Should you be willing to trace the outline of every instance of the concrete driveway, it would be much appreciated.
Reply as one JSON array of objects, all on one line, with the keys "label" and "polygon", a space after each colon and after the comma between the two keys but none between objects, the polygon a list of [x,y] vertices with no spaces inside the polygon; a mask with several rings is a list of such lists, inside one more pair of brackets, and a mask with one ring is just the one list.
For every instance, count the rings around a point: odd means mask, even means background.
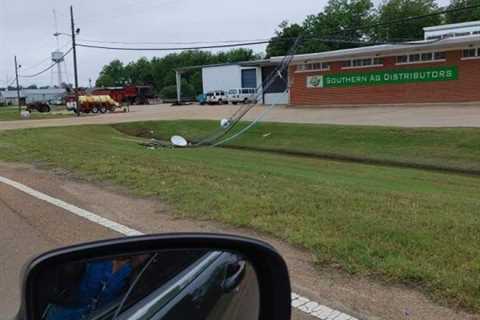
[{"label": "concrete driveway", "polygon": [[[307,108],[277,106],[264,117],[262,121],[321,124],[393,126],[404,127],[480,127],[480,104],[440,105],[381,106],[363,107]],[[172,107],[165,105],[139,106],[133,106],[130,113],[119,113],[100,115],[84,115],[77,117],[57,119],[6,121],[0,122],[0,130],[42,127],[64,126],[94,124],[106,124],[139,121],[162,120],[195,119],[203,119],[218,120],[231,116],[239,106],[224,105],[220,106],[200,106],[196,105]],[[244,120],[253,120],[265,111],[266,106],[257,106],[248,113]]]}]

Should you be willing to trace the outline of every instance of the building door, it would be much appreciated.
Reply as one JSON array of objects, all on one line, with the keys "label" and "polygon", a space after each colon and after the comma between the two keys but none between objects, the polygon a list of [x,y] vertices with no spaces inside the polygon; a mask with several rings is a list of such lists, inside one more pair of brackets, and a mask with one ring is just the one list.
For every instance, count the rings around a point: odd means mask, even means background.
[{"label": "building door", "polygon": [[242,88],[256,88],[257,86],[257,70],[255,69],[245,69],[243,70],[242,71],[241,81],[242,83]]}]

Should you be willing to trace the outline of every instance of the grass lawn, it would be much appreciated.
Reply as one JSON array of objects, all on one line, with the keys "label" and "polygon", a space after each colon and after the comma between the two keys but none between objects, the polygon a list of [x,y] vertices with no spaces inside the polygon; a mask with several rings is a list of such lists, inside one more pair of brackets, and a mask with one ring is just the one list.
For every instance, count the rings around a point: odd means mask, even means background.
[{"label": "grass lawn", "polygon": [[[18,110],[18,107],[0,107],[0,121],[5,121],[22,120]],[[47,113],[32,112],[31,115],[30,119],[46,119],[57,118],[72,117],[72,113],[55,112],[55,110],[51,111],[53,112]]]},{"label": "grass lawn", "polygon": [[[320,155],[332,155],[342,157],[364,158],[382,161],[390,161],[411,164],[428,165],[441,167],[480,171],[480,128],[424,129],[347,126],[273,123],[263,123],[228,144],[232,146],[261,148],[267,150],[283,150],[301,152]],[[147,122],[119,124],[114,126],[119,130],[128,134],[146,137],[154,137],[168,140],[172,134],[182,134],[189,138],[198,138],[218,127],[218,121],[165,121],[163,122]]]},{"label": "grass lawn", "polygon": [[[441,302],[475,311],[480,313],[480,178],[418,170],[356,164],[241,150],[207,148],[188,150],[171,149],[149,150],[135,143],[127,136],[110,126],[85,126],[81,127],[36,129],[0,132],[0,160],[34,162],[67,169],[91,181],[108,181],[128,188],[138,195],[155,196],[171,206],[177,215],[199,219],[212,219],[233,225],[256,229],[310,250],[319,267],[340,266],[348,272],[369,276],[393,283],[404,283],[419,288]],[[333,151],[345,150],[348,143],[355,146],[354,137],[379,136],[380,132],[359,127],[357,136],[354,128],[338,128],[333,138],[337,143],[329,142],[328,127],[320,126],[317,131],[325,134],[317,137],[315,148],[325,144]],[[388,139],[379,139],[377,143],[385,142],[386,146],[360,143],[354,151],[369,150],[371,155],[381,156],[382,148],[390,156],[401,150],[412,150],[403,157],[414,160],[413,150],[404,143],[397,147]],[[450,160],[465,164],[473,164],[473,156],[459,155],[457,150],[468,150],[470,142],[454,144]],[[424,150],[428,149],[428,141],[438,141],[421,135]],[[308,131],[317,129],[307,125],[304,132],[300,131],[297,141]],[[444,145],[440,145],[441,154],[449,155]],[[295,130],[284,136],[293,140]],[[269,131],[262,127],[251,134]],[[272,139],[281,143],[281,139],[272,134]],[[386,133],[400,131],[384,128]],[[174,128],[172,123],[160,127]],[[423,159],[430,159],[431,155],[425,155]]]}]

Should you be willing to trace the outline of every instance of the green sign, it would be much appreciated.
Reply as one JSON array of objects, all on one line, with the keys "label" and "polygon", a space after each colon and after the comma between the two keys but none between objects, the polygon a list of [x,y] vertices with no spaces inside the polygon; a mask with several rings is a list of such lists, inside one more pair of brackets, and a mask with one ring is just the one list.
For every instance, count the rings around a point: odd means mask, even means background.
[{"label": "green sign", "polygon": [[458,79],[458,68],[455,66],[437,67],[424,68],[402,69],[368,72],[344,73],[321,75],[311,76],[307,77],[307,88],[331,88],[340,87],[363,86],[394,84],[421,82],[446,81]]}]

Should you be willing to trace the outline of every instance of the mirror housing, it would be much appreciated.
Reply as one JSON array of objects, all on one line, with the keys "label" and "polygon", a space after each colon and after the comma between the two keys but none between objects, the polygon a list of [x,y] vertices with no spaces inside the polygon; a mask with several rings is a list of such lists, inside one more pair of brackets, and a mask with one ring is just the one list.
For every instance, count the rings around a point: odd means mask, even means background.
[{"label": "mirror housing", "polygon": [[[37,282],[43,272],[64,264],[75,261],[95,260],[101,257],[108,257],[130,255],[166,250],[196,249],[203,250],[235,252],[244,257],[252,267],[256,274],[260,299],[259,308],[259,319],[269,319],[286,320],[291,318],[291,287],[286,263],[276,250],[267,243],[253,239],[230,235],[191,233],[149,235],[92,242],[54,250],[43,254],[35,258],[29,263],[25,265],[22,275],[21,305],[16,320],[40,320],[38,316],[40,310],[35,309]],[[227,281],[222,285],[225,292],[230,292],[235,288],[235,283],[244,277],[246,263],[240,262],[237,267],[232,269]]]}]

